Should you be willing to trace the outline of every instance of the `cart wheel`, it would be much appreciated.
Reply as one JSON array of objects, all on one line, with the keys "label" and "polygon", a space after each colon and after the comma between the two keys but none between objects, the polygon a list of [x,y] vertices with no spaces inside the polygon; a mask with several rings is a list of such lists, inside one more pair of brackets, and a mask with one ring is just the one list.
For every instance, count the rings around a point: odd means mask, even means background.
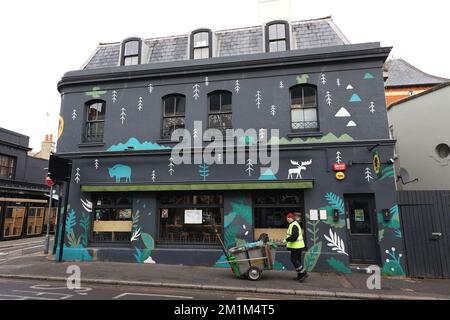
[{"label": "cart wheel", "polygon": [[248,278],[253,281],[255,281],[259,280],[261,275],[261,271],[257,268],[255,267],[251,267],[248,271]]}]

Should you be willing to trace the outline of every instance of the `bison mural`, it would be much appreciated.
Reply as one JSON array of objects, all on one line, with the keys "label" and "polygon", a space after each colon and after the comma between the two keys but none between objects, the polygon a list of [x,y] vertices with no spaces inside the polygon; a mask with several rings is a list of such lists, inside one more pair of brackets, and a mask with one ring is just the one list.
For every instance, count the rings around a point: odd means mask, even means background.
[{"label": "bison mural", "polygon": [[124,165],[120,164],[117,164],[112,167],[108,168],[109,174],[111,178],[115,177],[116,183],[120,183],[121,182],[121,178],[125,178],[125,182],[131,182],[131,167]]}]

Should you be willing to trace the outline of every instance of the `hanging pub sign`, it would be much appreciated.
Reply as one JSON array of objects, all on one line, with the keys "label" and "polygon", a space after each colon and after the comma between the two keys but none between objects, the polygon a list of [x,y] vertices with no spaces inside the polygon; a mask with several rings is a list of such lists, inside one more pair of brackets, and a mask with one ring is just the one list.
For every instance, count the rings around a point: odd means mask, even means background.
[{"label": "hanging pub sign", "polygon": [[345,163],[334,163],[332,167],[334,172],[342,171],[346,171],[347,168]]},{"label": "hanging pub sign", "polygon": [[373,152],[372,159],[372,163],[374,172],[378,178],[381,178],[382,174],[381,169],[381,162],[379,154],[377,150]]},{"label": "hanging pub sign", "polygon": [[337,180],[341,181],[345,179],[345,175],[344,171],[346,171],[347,167],[345,163],[334,163],[332,166],[333,171],[336,172],[335,176]]},{"label": "hanging pub sign", "polygon": [[345,177],[346,177],[344,172],[339,171],[338,173],[337,171],[335,176],[337,180],[341,181],[345,179]]}]

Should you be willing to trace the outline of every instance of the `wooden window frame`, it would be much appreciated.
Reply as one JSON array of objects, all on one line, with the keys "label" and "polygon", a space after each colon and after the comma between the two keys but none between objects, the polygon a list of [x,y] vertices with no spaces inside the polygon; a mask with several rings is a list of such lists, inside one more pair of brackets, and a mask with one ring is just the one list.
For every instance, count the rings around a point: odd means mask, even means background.
[{"label": "wooden window frame", "polygon": [[[290,27],[288,22],[283,20],[275,20],[277,21],[272,21],[266,24],[265,27],[265,40],[266,52],[271,52],[270,49],[270,44],[271,42],[282,41],[284,40],[286,45],[286,50],[284,51],[289,51],[290,49]],[[285,38],[270,39],[269,31],[269,27],[273,25],[279,25],[277,24],[281,24],[285,26]],[[279,51],[272,51],[275,52],[281,52]]]},{"label": "wooden window frame", "polygon": [[[131,66],[129,65],[125,65],[125,59],[129,57],[138,57],[138,61],[137,65],[141,64],[142,48],[142,39],[138,38],[128,38],[122,42],[121,49],[121,56],[120,65],[123,66]],[[138,54],[129,55],[125,55],[125,50],[126,44],[130,42],[134,42],[134,41],[138,42]],[[135,65],[137,64],[132,64]]]},{"label": "wooden window frame", "polygon": [[[97,100],[91,100],[85,103],[85,108],[83,138],[83,143],[97,143],[102,142],[104,141],[104,137],[106,118],[106,102],[105,100],[101,100],[95,99]],[[89,108],[93,105],[98,103],[102,103],[102,108],[104,108],[104,119],[102,120],[91,120],[91,121],[88,119],[89,115]],[[88,131],[87,131],[90,126],[91,123],[103,123],[103,134],[100,141],[100,139],[95,139],[93,140],[88,138]]]},{"label": "wooden window frame", "polygon": [[11,177],[7,176],[0,176],[0,179],[14,180],[15,178],[17,163],[17,157],[16,157],[9,155],[4,154],[0,154],[0,158],[3,158],[4,156],[7,160],[9,165],[5,166],[1,165],[2,162],[1,159],[0,160],[0,167],[5,168],[11,173]]},{"label": "wooden window frame", "polygon": [[[199,29],[192,32],[191,32],[189,40],[190,40],[190,59],[194,59],[194,50],[197,49],[201,49],[208,48],[208,58],[212,58],[212,31],[209,29]],[[204,33],[202,32],[208,33],[208,44],[207,46],[199,47],[194,47],[194,36],[198,33]],[[195,59],[198,60],[202,60],[200,59]]]},{"label": "wooden window frame", "polygon": [[[318,91],[317,86],[310,84],[299,84],[301,85],[296,85],[289,88],[289,95],[290,117],[290,131],[293,133],[298,133],[319,132],[320,130],[319,107],[318,104]],[[317,127],[313,128],[299,129],[293,129],[292,126],[293,122],[292,115],[293,106],[292,99],[292,90],[296,89],[297,88],[310,88],[314,89],[315,93],[315,100],[316,102],[314,107],[303,107],[298,109],[302,110],[309,109],[315,109],[316,111],[316,117]],[[305,122],[307,121],[302,121]]]},{"label": "wooden window frame", "polygon": [[[186,124],[186,96],[182,94],[174,93],[162,97],[161,102],[162,113],[161,124],[161,130],[160,135],[161,139],[170,139],[170,137],[168,138],[164,136],[164,120],[168,118],[184,118],[185,122],[185,126]],[[174,115],[170,116],[166,116],[165,113],[165,103],[168,98],[183,98],[184,100],[184,114],[182,115],[176,115],[176,111],[175,109],[176,105],[175,103],[174,110]]]},{"label": "wooden window frame", "polygon": [[[215,91],[208,93],[208,119],[207,117],[208,125],[208,129],[215,129],[222,130],[216,127],[210,127],[209,124],[209,119],[211,115],[223,115],[230,114],[231,116],[231,122],[233,122],[233,93],[227,90],[215,90]],[[210,100],[211,96],[215,95],[216,94],[221,94],[224,93],[230,94],[231,100],[231,111],[222,111],[222,96],[220,96],[220,111],[218,112],[211,112],[211,105]],[[233,125],[231,123],[231,127],[229,127],[225,128],[225,130],[229,129],[233,129]],[[224,134],[227,132],[223,132]]]}]

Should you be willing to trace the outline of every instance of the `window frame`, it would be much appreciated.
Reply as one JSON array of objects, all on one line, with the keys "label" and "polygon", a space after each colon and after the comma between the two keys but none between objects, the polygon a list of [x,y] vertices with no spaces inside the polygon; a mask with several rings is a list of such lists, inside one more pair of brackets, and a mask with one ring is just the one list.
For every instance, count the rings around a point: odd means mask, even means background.
[{"label": "window frame", "polygon": [[[17,157],[5,154],[0,154],[0,167],[2,167],[7,168],[10,173],[11,171],[11,177],[5,176],[1,176],[0,174],[0,179],[13,180],[15,179],[16,172],[17,166]],[[1,158],[4,157],[7,159],[8,163],[8,164],[6,167],[1,165]]]},{"label": "window frame", "polygon": [[[221,128],[213,127],[210,126],[210,124],[209,119],[211,115],[219,115],[230,114],[231,116],[231,127],[229,127],[225,128],[223,134],[226,134],[226,130],[229,129],[233,129],[233,94],[231,91],[225,90],[214,90],[216,91],[209,92],[207,96],[207,110],[208,112],[207,117],[208,129],[216,129],[221,130]],[[231,102],[231,111],[225,111],[227,112],[222,111],[222,96],[220,96],[220,111],[218,112],[211,112],[211,104],[210,100],[213,95],[217,94],[221,94],[224,93],[230,94]]]},{"label": "window frame", "polygon": [[[319,110],[318,95],[318,91],[317,86],[316,86],[312,84],[298,84],[300,85],[295,85],[289,88],[289,96],[290,118],[290,132],[293,133],[306,133],[313,132],[311,133],[320,132],[320,125]],[[297,129],[293,129],[292,125],[293,123],[292,112],[293,108],[292,97],[292,91],[296,88],[311,88],[315,90],[315,107],[307,107],[299,108],[300,110],[309,109],[315,109],[316,111],[316,117],[317,127],[315,128]],[[307,121],[302,121],[305,122]]]},{"label": "window frame", "polygon": [[[109,245],[118,246],[128,246],[132,242],[126,241],[117,241],[99,240],[95,239],[94,231],[94,225],[95,221],[132,221],[136,213],[134,209],[134,199],[133,194],[128,192],[117,194],[105,192],[97,192],[92,194],[91,199],[93,204],[93,208],[92,213],[90,219],[90,230],[88,238],[88,244],[95,246]],[[132,214],[130,220],[96,220],[96,209],[131,209]],[[98,205],[97,203],[100,197],[111,197],[115,202],[111,204],[104,204]],[[131,200],[129,204],[118,204],[118,198],[127,198]],[[131,226],[130,235],[130,240],[133,234],[133,230]],[[112,231],[100,231],[103,232],[114,232]]]},{"label": "window frame", "polygon": [[[90,100],[85,103],[84,114],[84,119],[82,137],[82,142],[85,143],[100,143],[104,142],[105,131],[106,115],[106,100],[96,99],[94,100]],[[88,139],[87,128],[88,130],[88,124],[93,123],[99,123],[102,122],[103,124],[103,135],[101,139],[102,140],[96,140]],[[90,121],[88,120],[89,114],[89,108],[93,105],[98,103],[102,103],[102,107],[104,108],[104,119],[102,120],[96,120]]]},{"label": "window frame", "polygon": [[[284,20],[277,20],[269,22],[265,26],[265,46],[266,52],[283,52],[281,51],[270,51],[270,43],[284,40],[286,45],[286,47],[285,51],[289,51],[291,49],[290,42],[290,26],[288,22]],[[270,39],[269,28],[273,25],[279,25],[277,24],[284,25],[285,27],[285,38]]]},{"label": "window frame", "polygon": [[[173,93],[163,96],[161,99],[161,111],[162,109],[161,118],[161,123],[160,138],[164,140],[167,139],[171,139],[170,137],[168,138],[164,136],[164,120],[167,118],[184,118],[184,124],[186,129],[186,96],[182,94],[178,93]],[[173,97],[178,98],[183,98],[184,100],[184,113],[181,117],[181,115],[176,115],[176,111],[174,107],[174,115],[170,116],[165,116],[165,100]]]},{"label": "window frame", "polygon": [[[267,191],[255,193],[252,193],[252,203],[253,213],[254,229],[262,229],[256,227],[256,217],[258,209],[264,210],[269,209],[285,209],[298,208],[300,212],[301,216],[301,228],[305,235],[306,225],[306,220],[305,197],[305,192],[302,190],[273,190],[271,191]],[[300,203],[291,204],[287,203],[281,203],[281,196],[286,195],[290,195],[294,194],[299,196]],[[267,197],[275,197],[275,203],[257,203],[257,198],[262,196]],[[307,240],[305,236],[304,238],[305,244],[307,244]],[[255,233],[254,236],[254,240],[256,240]],[[261,228],[264,229],[272,229],[270,228]],[[276,229],[282,229],[280,228],[273,228]]]},{"label": "window frame", "polygon": [[[121,48],[121,54],[120,65],[123,66],[132,66],[130,65],[125,65],[125,59],[129,57],[138,57],[138,63],[136,64],[131,64],[133,65],[137,65],[141,64],[142,48],[142,39],[135,37],[131,38],[128,38],[122,41]],[[138,54],[126,55],[125,54],[125,50],[126,44],[130,42],[134,42],[134,41],[138,42]]]},{"label": "window frame", "polygon": [[[189,39],[190,44],[189,47],[189,51],[190,51],[189,55],[190,59],[197,60],[207,59],[206,58],[198,59],[194,59],[194,50],[197,49],[201,49],[208,48],[208,58],[212,58],[212,31],[209,29],[204,28],[202,29],[198,29],[191,32]],[[202,32],[208,33],[208,44],[207,46],[199,47],[194,47],[194,39],[195,35],[199,33],[204,33]]]},{"label": "window frame", "polygon": [[[157,212],[158,216],[157,221],[157,228],[155,240],[157,245],[161,247],[168,246],[187,247],[204,248],[219,247],[220,243],[219,242],[207,244],[200,242],[189,242],[185,243],[181,242],[166,240],[161,238],[162,224],[161,209],[202,209],[221,208],[221,223],[216,225],[220,230],[219,234],[223,240],[224,231],[225,203],[225,196],[223,192],[211,191],[181,191],[176,193],[164,192],[159,192],[157,195]],[[200,195],[205,196],[221,196],[221,203],[217,204],[164,204],[160,201],[164,196],[187,196],[191,197]]]}]

